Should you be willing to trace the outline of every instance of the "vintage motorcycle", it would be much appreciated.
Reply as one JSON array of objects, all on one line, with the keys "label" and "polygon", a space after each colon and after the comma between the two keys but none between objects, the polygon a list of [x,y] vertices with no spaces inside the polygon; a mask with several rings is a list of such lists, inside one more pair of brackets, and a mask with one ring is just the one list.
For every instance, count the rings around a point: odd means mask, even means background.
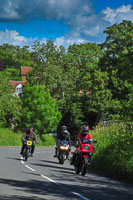
[{"label": "vintage motorcycle", "polygon": [[87,139],[81,139],[78,144],[77,151],[74,163],[75,170],[78,175],[81,171],[81,174],[84,176],[85,175],[87,170],[90,165],[91,158],[92,152],[96,151],[95,150],[93,147],[93,143],[97,143],[97,141],[95,140],[91,141],[93,140]]},{"label": "vintage motorcycle", "polygon": [[24,146],[23,156],[22,154],[24,161],[28,161],[26,160],[30,157],[31,153],[31,152],[33,141],[25,140],[24,142],[25,148]]},{"label": "vintage motorcycle", "polygon": [[64,140],[60,140],[58,144],[57,153],[57,157],[59,161],[59,164],[64,164],[64,162],[67,158],[68,160],[69,155],[71,152],[70,146],[68,142],[69,141]]}]

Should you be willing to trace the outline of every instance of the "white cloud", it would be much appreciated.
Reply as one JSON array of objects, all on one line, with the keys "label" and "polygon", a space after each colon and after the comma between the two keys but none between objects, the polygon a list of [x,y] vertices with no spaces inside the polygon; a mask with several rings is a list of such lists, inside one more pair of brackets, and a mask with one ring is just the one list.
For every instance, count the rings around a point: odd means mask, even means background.
[{"label": "white cloud", "polygon": [[[56,44],[65,46],[66,47],[74,43],[84,43],[92,40],[98,42],[103,42],[104,37],[103,32],[107,26],[110,26],[115,23],[119,23],[123,20],[129,20],[133,21],[133,11],[131,5],[124,5],[118,8],[114,9],[108,7],[97,14],[94,11],[91,0],[0,0],[1,5],[0,8],[0,21],[15,22],[22,22],[29,21],[38,17],[43,20],[44,19],[55,20],[65,24],[69,26],[69,31],[63,36],[56,39],[55,42]],[[15,45],[28,45],[32,44],[38,38],[25,38],[24,36],[20,36],[18,32],[11,30],[9,32],[8,28],[6,31],[0,32],[0,43],[9,43]],[[44,38],[40,42],[44,42],[48,39]]]},{"label": "white cloud", "polygon": [[33,42],[38,38],[31,39],[33,38],[25,38],[24,36],[20,36],[19,33],[14,30],[10,30],[6,29],[5,31],[0,31],[0,44],[6,43],[14,45],[24,46],[25,45],[29,45],[33,44]]},{"label": "white cloud", "polygon": [[61,45],[65,47],[66,49],[70,46],[69,45],[75,44],[73,43],[78,44],[89,42],[84,39],[79,37],[80,38],[76,37],[77,38],[73,37],[70,37],[68,38],[64,36],[63,36],[59,38],[56,38],[55,43],[57,46],[61,46]]},{"label": "white cloud", "polygon": [[104,10],[102,12],[103,16],[104,15],[103,19],[111,24],[118,23],[120,23],[123,19],[128,20],[133,20],[133,11],[131,5],[127,5],[127,6],[124,5],[116,9],[112,9],[108,7]]}]

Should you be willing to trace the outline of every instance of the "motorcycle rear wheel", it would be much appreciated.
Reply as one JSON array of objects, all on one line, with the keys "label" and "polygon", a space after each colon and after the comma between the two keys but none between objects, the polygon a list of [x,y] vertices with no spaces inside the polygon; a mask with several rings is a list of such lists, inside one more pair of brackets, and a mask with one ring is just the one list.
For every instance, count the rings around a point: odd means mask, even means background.
[{"label": "motorcycle rear wheel", "polygon": [[76,174],[79,174],[80,170],[80,168],[77,164],[75,167]]},{"label": "motorcycle rear wheel", "polygon": [[74,163],[76,174],[79,174],[81,169],[80,163],[78,157],[75,158],[75,163]]}]

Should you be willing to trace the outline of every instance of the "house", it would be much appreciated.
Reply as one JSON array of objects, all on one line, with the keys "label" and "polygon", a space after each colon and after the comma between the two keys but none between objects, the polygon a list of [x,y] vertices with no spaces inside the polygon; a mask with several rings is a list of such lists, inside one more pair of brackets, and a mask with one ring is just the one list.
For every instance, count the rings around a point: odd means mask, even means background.
[{"label": "house", "polygon": [[13,87],[14,89],[15,87],[15,95],[17,95],[17,96],[22,93],[23,89],[24,85],[25,87],[26,81],[26,76],[27,72],[31,71],[32,69],[32,67],[21,67],[21,76],[23,81],[11,80],[10,81],[10,82]]}]

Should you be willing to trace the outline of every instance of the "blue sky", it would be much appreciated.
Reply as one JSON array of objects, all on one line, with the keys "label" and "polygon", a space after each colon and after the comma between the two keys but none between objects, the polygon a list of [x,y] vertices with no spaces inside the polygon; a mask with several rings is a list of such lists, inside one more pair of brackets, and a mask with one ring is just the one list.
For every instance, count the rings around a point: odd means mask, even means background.
[{"label": "blue sky", "polygon": [[46,42],[48,39],[52,38],[57,45],[62,45],[66,48],[70,45],[74,43],[81,44],[79,43],[91,42],[102,43],[105,39],[106,35],[102,33],[107,27],[113,25],[114,23],[118,24],[124,20],[129,20],[133,21],[133,0],[0,0],[0,44],[7,43],[20,46],[27,45],[31,46],[35,40],[39,40],[41,42]]}]

